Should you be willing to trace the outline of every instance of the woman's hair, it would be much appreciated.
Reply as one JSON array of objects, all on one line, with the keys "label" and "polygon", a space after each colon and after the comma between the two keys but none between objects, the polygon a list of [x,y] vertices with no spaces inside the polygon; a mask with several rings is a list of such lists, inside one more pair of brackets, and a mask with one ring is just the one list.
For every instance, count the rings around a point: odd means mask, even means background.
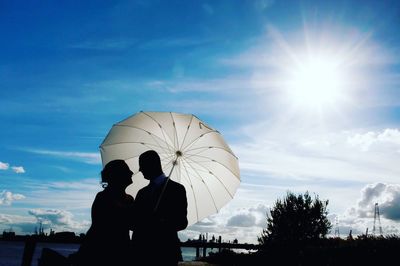
[{"label": "woman's hair", "polygon": [[106,164],[101,172],[101,184],[103,188],[107,187],[110,183],[114,183],[121,182],[120,178],[117,178],[121,173],[123,171],[128,167],[125,161],[123,160],[114,160],[112,161],[111,161]]}]

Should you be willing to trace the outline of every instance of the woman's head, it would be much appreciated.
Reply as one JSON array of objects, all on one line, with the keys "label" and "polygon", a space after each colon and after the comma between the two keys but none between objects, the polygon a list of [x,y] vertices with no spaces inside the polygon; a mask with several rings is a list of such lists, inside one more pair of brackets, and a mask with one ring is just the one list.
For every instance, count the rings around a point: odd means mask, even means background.
[{"label": "woman's head", "polygon": [[107,186],[108,187],[118,187],[125,188],[132,183],[132,179],[131,178],[133,173],[129,168],[129,167],[124,160],[114,160],[107,163],[101,172],[101,176],[103,187]]}]

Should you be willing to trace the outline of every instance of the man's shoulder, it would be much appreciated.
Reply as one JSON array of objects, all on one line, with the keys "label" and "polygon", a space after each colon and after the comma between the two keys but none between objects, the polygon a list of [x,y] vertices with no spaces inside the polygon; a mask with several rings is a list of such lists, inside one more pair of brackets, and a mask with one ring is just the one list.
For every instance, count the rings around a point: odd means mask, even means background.
[{"label": "man's shoulder", "polygon": [[185,190],[185,187],[181,184],[171,179],[167,182],[169,182],[168,185],[169,186],[172,188],[181,190]]}]

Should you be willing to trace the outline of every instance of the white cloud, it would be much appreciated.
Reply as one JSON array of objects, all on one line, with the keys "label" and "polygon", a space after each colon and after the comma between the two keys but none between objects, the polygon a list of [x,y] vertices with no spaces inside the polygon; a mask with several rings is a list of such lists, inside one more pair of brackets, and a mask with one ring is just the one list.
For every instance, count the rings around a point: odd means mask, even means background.
[{"label": "white cloud", "polygon": [[64,231],[70,231],[78,233],[82,232],[86,232],[89,226],[90,226],[90,222],[85,220],[79,221],[74,220],[73,216],[70,212],[63,210],[54,209],[50,210],[38,209],[33,209],[28,212],[30,216],[26,215],[0,214],[0,231],[6,230],[6,231],[11,229],[18,234],[33,234],[38,228],[40,222],[42,226],[45,231],[51,229],[57,232]]},{"label": "white cloud", "polygon": [[28,189],[30,190],[29,194],[30,202],[39,208],[49,208],[58,209],[60,205],[69,210],[78,210],[76,209],[84,210],[90,213],[90,208],[97,192],[102,190],[99,177],[92,178],[88,178],[77,181],[65,182],[66,181],[46,182],[30,182]]},{"label": "white cloud", "polygon": [[400,147],[397,143],[397,130],[385,129],[381,133],[376,135],[376,139],[383,143],[372,152],[364,152],[348,140],[357,135],[352,131],[337,131],[321,130],[316,127],[305,127],[295,123],[294,128],[271,122],[267,124],[261,123],[245,127],[240,130],[243,134],[247,134],[249,141],[233,143],[232,149],[239,158],[240,165],[242,172],[250,173],[256,175],[279,176],[283,178],[294,178],[312,181],[316,179],[321,179],[337,181],[337,183],[350,181],[366,183],[376,182],[377,179],[390,183],[396,182],[400,174],[400,168],[398,168],[399,155],[397,151]]},{"label": "white cloud", "polygon": [[9,166],[9,165],[10,164],[6,163],[0,161],[0,170],[8,170]]},{"label": "white cloud", "polygon": [[36,225],[36,220],[31,217],[27,216],[16,215],[6,214],[0,214],[0,231],[1,231],[5,230],[6,231],[11,229],[17,233],[18,234],[32,234]]},{"label": "white cloud", "polygon": [[84,191],[93,193],[99,190],[100,187],[99,178],[94,178],[92,179],[83,179],[79,181],[63,182],[59,181],[55,182],[50,182],[46,184],[46,187],[67,190]]},{"label": "white cloud", "polygon": [[0,215],[0,224],[8,224],[12,223],[12,220],[9,215],[1,214]]},{"label": "white cloud", "polygon": [[18,174],[20,174],[25,173],[25,169],[21,166],[15,166],[11,167],[14,172]]},{"label": "white cloud", "polygon": [[357,206],[355,207],[355,211],[359,218],[374,217],[375,207],[375,203],[378,203],[379,208],[381,217],[385,217],[387,219],[396,221],[400,221],[400,184],[393,184],[377,183],[367,185],[361,192],[362,194]]},{"label": "white cloud", "polygon": [[3,190],[4,191],[0,192],[0,205],[10,205],[16,200],[21,200],[25,198],[25,196],[21,194],[15,194],[9,191]]},{"label": "white cloud", "polygon": [[[18,174],[25,173],[25,169],[21,166],[12,166],[11,168],[14,172]],[[10,167],[9,163],[0,162],[0,170],[8,170]]]},{"label": "white cloud", "polygon": [[370,131],[366,133],[356,134],[348,138],[348,143],[353,146],[359,147],[364,152],[382,149],[400,151],[400,129],[392,129],[388,128],[383,130],[384,131],[378,132]]},{"label": "white cloud", "polygon": [[159,81],[161,80],[150,81],[146,84],[150,87],[158,89],[162,89],[166,90],[171,93],[194,92],[205,92],[212,93],[217,91],[218,93],[225,92],[229,92],[238,91],[249,88],[251,85],[248,77],[229,76],[219,79],[211,79],[207,80],[201,79],[202,80],[194,79],[188,79],[178,81],[180,82],[172,81]]},{"label": "white cloud", "polygon": [[226,206],[220,210],[219,214],[212,215],[205,219],[189,227],[184,231],[180,233],[180,236],[183,241],[188,238],[197,239],[199,234],[208,234],[209,240],[213,234],[216,237],[221,236],[224,241],[236,239],[243,243],[245,242],[250,243],[256,243],[257,239],[266,223],[266,211],[269,210],[268,207],[262,204],[258,204],[250,207],[237,208],[231,205]]},{"label": "white cloud", "polygon": [[28,213],[36,218],[38,222],[41,222],[59,230],[64,230],[81,231],[87,228],[90,223],[86,222],[79,222],[74,220],[71,212],[63,210],[55,209],[31,209]]},{"label": "white cloud", "polygon": [[250,213],[248,214],[238,214],[234,216],[233,216],[228,220],[227,225],[228,226],[244,227],[248,227],[255,226],[256,224],[256,220],[255,216]]},{"label": "white cloud", "polygon": [[101,162],[101,158],[99,153],[79,152],[59,151],[42,150],[36,149],[27,149],[26,151],[37,154],[54,156],[56,157],[60,157],[73,159],[80,160],[86,163],[91,164],[100,164]]}]

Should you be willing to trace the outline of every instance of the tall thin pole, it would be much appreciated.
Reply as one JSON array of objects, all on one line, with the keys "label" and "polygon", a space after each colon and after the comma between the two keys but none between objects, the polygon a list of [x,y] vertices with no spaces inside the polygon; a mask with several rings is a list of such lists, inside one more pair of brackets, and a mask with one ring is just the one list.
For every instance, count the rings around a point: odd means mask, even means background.
[{"label": "tall thin pole", "polygon": [[375,237],[376,233],[376,222],[378,219],[379,233],[381,237],[383,234],[381,224],[380,218],[379,207],[378,203],[375,203],[374,216],[373,234]]},{"label": "tall thin pole", "polygon": [[161,192],[154,209],[154,212],[156,212],[160,203],[162,197],[166,188],[167,184],[174,169],[177,163],[178,157],[182,154],[177,152],[177,157],[173,162],[173,164],[169,174],[167,177],[167,179],[164,184]]},{"label": "tall thin pole", "polygon": [[340,234],[339,227],[338,217],[336,217],[335,222],[335,237],[336,237],[340,238]]}]

